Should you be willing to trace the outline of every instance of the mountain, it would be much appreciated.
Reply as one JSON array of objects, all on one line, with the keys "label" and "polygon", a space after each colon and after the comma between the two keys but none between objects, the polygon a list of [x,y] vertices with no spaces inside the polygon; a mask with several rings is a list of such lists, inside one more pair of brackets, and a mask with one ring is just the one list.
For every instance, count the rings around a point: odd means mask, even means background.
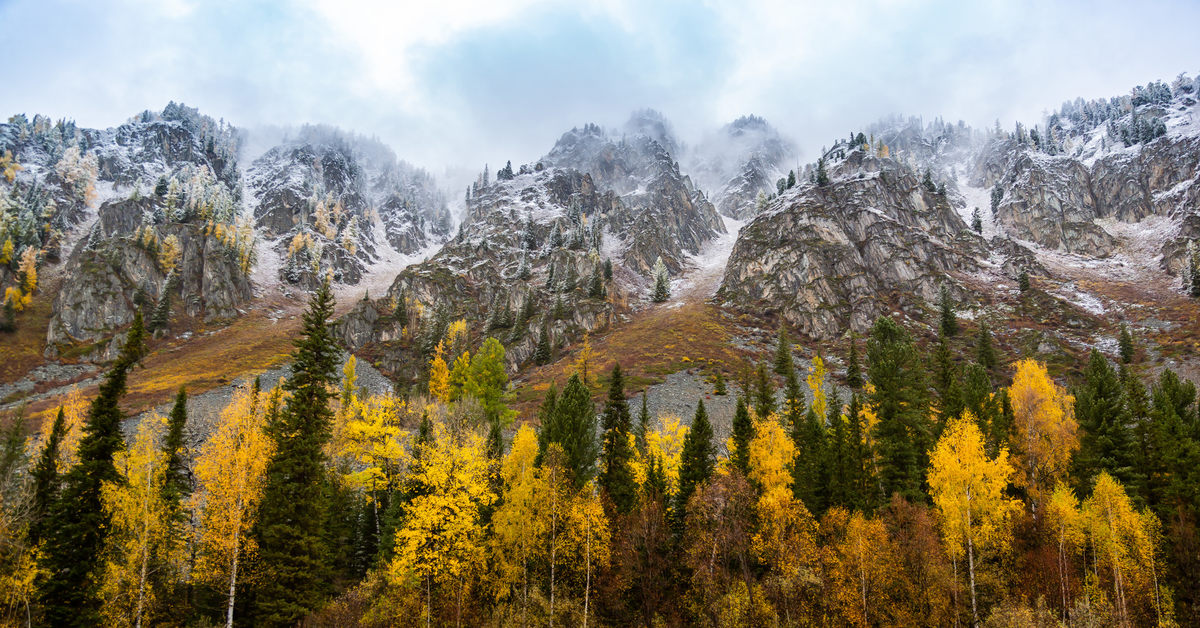
[{"label": "mountain", "polygon": [[704,189],[712,190],[715,205],[721,214],[740,220],[746,219],[758,211],[758,198],[760,194],[767,195],[777,192],[776,180],[787,177],[788,169],[797,155],[796,147],[763,118],[751,115],[738,118],[708,136],[688,154],[688,170]]},{"label": "mountain", "polygon": [[380,260],[379,246],[388,246],[404,256],[445,240],[449,232],[451,220],[446,200],[429,174],[400,160],[382,143],[327,127],[307,126],[255,159],[247,170],[247,190],[256,224],[275,252],[285,260],[279,272],[282,280],[312,288],[326,269],[338,283],[357,284],[369,266]]}]

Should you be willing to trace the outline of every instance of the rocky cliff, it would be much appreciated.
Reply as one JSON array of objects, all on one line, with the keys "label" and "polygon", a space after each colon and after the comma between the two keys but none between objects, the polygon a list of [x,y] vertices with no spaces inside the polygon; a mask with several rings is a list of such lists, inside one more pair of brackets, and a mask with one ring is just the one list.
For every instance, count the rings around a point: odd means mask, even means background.
[{"label": "rocky cliff", "polygon": [[796,147],[763,118],[751,115],[738,118],[704,139],[687,156],[688,171],[703,189],[711,190],[714,203],[720,214],[739,220],[744,220],[754,215],[758,209],[757,201],[760,194],[769,195],[777,192],[777,179],[786,176],[797,153]]}]

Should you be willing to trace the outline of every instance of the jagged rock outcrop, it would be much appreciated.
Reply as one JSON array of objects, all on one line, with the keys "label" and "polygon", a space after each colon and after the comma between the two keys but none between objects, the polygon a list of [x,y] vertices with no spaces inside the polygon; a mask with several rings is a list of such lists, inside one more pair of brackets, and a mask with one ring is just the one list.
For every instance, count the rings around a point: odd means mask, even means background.
[{"label": "jagged rock outcrop", "polygon": [[942,284],[947,284],[958,297],[969,298],[948,276],[975,271],[983,251],[983,240],[969,230],[945,197],[925,190],[917,173],[892,159],[881,159],[855,150],[832,169],[830,183],[822,187],[807,182],[785,192],[741,231],[727,266],[717,299],[726,304],[776,313],[805,334],[818,339],[834,338],[848,331],[865,332],[878,315],[899,307],[917,312],[936,299]]},{"label": "jagged rock outcrop", "polygon": [[[54,299],[54,313],[47,330],[47,355],[56,355],[61,348],[74,344],[102,343],[130,322],[139,306],[147,317],[168,290],[172,309],[209,321],[234,318],[238,313],[238,307],[253,297],[250,282],[238,252],[202,222],[150,224],[142,221],[143,217],[154,214],[161,200],[148,198],[107,203],[100,210],[100,217],[94,229],[107,235],[81,241],[69,259],[65,271],[67,278]],[[171,280],[160,250],[168,240],[177,243],[178,253],[174,276]],[[105,360],[113,358],[118,347],[110,344],[90,354],[90,359]]]},{"label": "jagged rock outcrop", "polygon": [[688,171],[703,189],[712,190],[714,203],[720,214],[739,220],[751,217],[758,211],[758,194],[769,195],[777,191],[776,180],[787,175],[789,163],[796,155],[796,148],[763,118],[751,115],[741,117],[726,125],[700,143],[688,156]]},{"label": "jagged rock outcrop", "polygon": [[446,201],[430,175],[397,159],[391,150],[379,142],[324,127],[305,126],[294,138],[286,139],[253,161],[246,174],[255,222],[286,262],[279,272],[283,280],[312,289],[328,269],[336,282],[357,284],[368,265],[377,261],[382,253],[379,247],[390,247],[401,254],[411,254],[446,237],[451,223]]},{"label": "jagged rock outcrop", "polygon": [[[613,307],[605,297],[614,284],[603,277],[603,225],[623,207],[614,193],[597,191],[590,176],[567,168],[525,173],[477,190],[459,234],[430,259],[402,270],[385,295],[373,300],[363,299],[335,325],[335,333],[352,350],[365,348],[378,355],[382,368],[409,382],[423,377],[428,354],[445,335],[449,323],[460,318],[466,321],[473,336],[495,335],[505,343],[510,367],[530,362],[540,335],[545,332],[556,347],[609,323]],[[592,290],[598,277],[600,294]]]},{"label": "jagged rock outcrop", "polygon": [[[609,225],[624,243],[623,261],[638,272],[648,274],[657,258],[661,257],[672,273],[681,270],[685,254],[697,254],[703,244],[725,230],[724,224],[713,205],[686,175],[681,174],[678,164],[664,144],[677,144],[659,118],[640,112],[625,127],[631,134],[616,136],[592,124],[566,132],[540,162],[547,166],[572,169],[589,174],[598,189],[612,192],[620,197],[625,210],[614,213],[608,220]],[[648,117],[659,122],[653,125],[644,120]],[[654,136],[646,134],[647,128]]]}]

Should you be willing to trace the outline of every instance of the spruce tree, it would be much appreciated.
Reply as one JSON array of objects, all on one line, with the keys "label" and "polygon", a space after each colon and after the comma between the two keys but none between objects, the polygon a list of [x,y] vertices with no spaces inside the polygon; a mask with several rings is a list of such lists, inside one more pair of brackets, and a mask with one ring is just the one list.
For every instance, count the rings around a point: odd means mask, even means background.
[{"label": "spruce tree", "polygon": [[853,392],[847,414],[847,437],[849,479],[850,507],[869,512],[874,508],[878,494],[874,471],[874,456],[868,445],[867,430],[858,393]]},{"label": "spruce tree", "polygon": [[749,416],[749,412],[744,399],[739,396],[732,424],[732,434],[733,450],[730,457],[734,467],[738,469],[745,475],[749,473],[749,445],[754,436],[754,427]]},{"label": "spruce tree", "polygon": [[550,363],[552,359],[552,354],[550,342],[550,333],[547,325],[544,324],[540,331],[533,356],[535,364],[540,366],[545,365]]},{"label": "spruce tree", "polygon": [[776,404],[774,387],[771,382],[769,372],[764,362],[758,365],[754,397],[754,405],[756,413],[759,418],[764,418],[776,411]]},{"label": "spruce tree", "polygon": [[33,472],[33,496],[29,518],[29,542],[31,546],[36,546],[43,536],[45,521],[59,494],[60,484],[57,462],[62,441],[66,432],[64,409],[60,406],[48,437],[37,459]]},{"label": "spruce tree", "polygon": [[983,228],[981,215],[978,207],[974,207],[971,220],[972,229],[978,234],[982,234],[982,228]]},{"label": "spruce tree", "polygon": [[627,513],[636,505],[637,495],[637,485],[634,479],[632,465],[634,454],[630,442],[632,423],[627,403],[625,399],[623,379],[619,364],[613,367],[610,382],[609,393],[603,413],[603,468],[600,479],[600,485],[607,494],[617,512],[623,514]]},{"label": "spruce tree", "polygon": [[602,299],[605,295],[605,290],[600,268],[598,267],[593,267],[593,271],[591,277],[589,285],[589,290],[588,294],[590,298],[597,299]]},{"label": "spruce tree", "polygon": [[162,487],[163,495],[172,510],[174,516],[183,517],[184,513],[181,508],[182,502],[191,492],[191,488],[188,470],[184,458],[184,430],[187,420],[187,395],[184,387],[180,387],[168,419],[168,430],[163,443],[166,469]]},{"label": "spruce tree", "polygon": [[875,426],[874,440],[878,449],[880,483],[885,501],[896,492],[911,500],[923,500],[922,483],[925,473],[931,437],[927,427],[927,404],[925,379],[920,357],[908,333],[890,318],[881,316],[874,325],[867,347],[868,377],[876,389],[869,400],[875,408],[878,420]]},{"label": "spruce tree", "polygon": [[976,362],[986,370],[990,374],[994,372],[998,365],[998,359],[992,341],[992,336],[989,327],[986,322],[981,321],[979,327],[977,335]]},{"label": "spruce tree", "polygon": [[677,532],[682,532],[688,502],[697,488],[704,484],[712,475],[715,463],[716,452],[712,427],[702,400],[700,400],[691,426],[685,437],[681,453],[678,491],[674,508],[676,527]]},{"label": "spruce tree", "polygon": [[847,363],[846,385],[853,391],[861,390],[864,385],[855,337],[851,336],[850,341],[849,355]]},{"label": "spruce tree", "polygon": [[326,546],[323,525],[327,519],[328,502],[324,448],[330,438],[333,415],[329,403],[336,385],[339,351],[327,325],[335,304],[328,277],[311,298],[303,319],[302,334],[296,343],[291,375],[284,388],[292,394],[284,409],[266,426],[275,451],[267,466],[265,485],[253,534],[258,546],[258,558],[261,571],[255,596],[255,622],[261,625],[292,626],[320,604],[329,587],[331,549]]},{"label": "spruce tree", "polygon": [[1122,323],[1120,328],[1119,345],[1120,356],[1123,364],[1129,364],[1133,361],[1134,355],[1134,346],[1132,337],[1126,324]]},{"label": "spruce tree", "polygon": [[1107,359],[1094,348],[1084,373],[1084,383],[1076,392],[1075,414],[1081,429],[1079,449],[1076,453],[1074,464],[1080,492],[1090,491],[1092,479],[1102,471],[1106,471],[1131,491],[1140,483],[1139,470],[1136,466],[1136,453],[1130,413],[1126,401],[1125,387]]},{"label": "spruce tree", "polygon": [[956,336],[959,330],[959,326],[947,285],[943,285],[940,290],[940,326],[941,336],[946,339]]},{"label": "spruce tree", "polygon": [[581,488],[594,476],[596,460],[599,453],[596,438],[596,413],[590,397],[590,393],[577,373],[571,376],[561,395],[555,399],[549,391],[542,410],[542,425],[539,433],[540,451],[545,451],[549,443],[557,443],[562,447],[566,464],[571,471],[574,486]]},{"label": "spruce tree", "polygon": [[657,258],[653,268],[653,275],[655,284],[652,298],[653,302],[658,303],[664,302],[670,298],[670,285],[668,272],[664,263],[661,257]]},{"label": "spruce tree", "polygon": [[140,312],[136,312],[124,346],[99,388],[98,396],[92,401],[78,452],[79,462],[65,474],[61,494],[52,507],[46,521],[42,559],[45,576],[39,583],[38,591],[45,623],[54,626],[91,626],[101,624],[100,609],[97,587],[105,555],[109,516],[102,503],[103,483],[119,481],[120,475],[114,464],[114,455],[125,447],[121,424],[125,417],[118,404],[126,389],[128,373],[145,353],[143,321]]},{"label": "spruce tree", "polygon": [[797,373],[794,369],[786,376],[784,392],[784,408],[786,423],[793,430],[803,421],[806,410],[806,398]]},{"label": "spruce tree", "polygon": [[774,372],[781,376],[786,376],[789,370],[794,368],[792,357],[792,345],[785,329],[781,329],[778,338],[775,355]]},{"label": "spruce tree", "polygon": [[714,387],[713,394],[717,396],[724,396],[728,394],[725,378],[722,369],[717,369],[714,376]]},{"label": "spruce tree", "polygon": [[1018,277],[1018,283],[1019,291],[1023,294],[1027,292],[1030,288],[1030,278],[1026,270],[1021,270]]}]

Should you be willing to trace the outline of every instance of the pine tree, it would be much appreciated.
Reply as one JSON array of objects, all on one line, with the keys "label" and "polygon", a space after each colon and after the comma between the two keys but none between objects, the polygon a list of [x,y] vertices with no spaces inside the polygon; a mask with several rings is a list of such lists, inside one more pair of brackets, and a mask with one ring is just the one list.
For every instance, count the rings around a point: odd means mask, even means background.
[{"label": "pine tree", "polygon": [[1080,483],[1080,493],[1090,487],[1092,479],[1102,471],[1108,472],[1125,486],[1132,488],[1141,485],[1140,471],[1136,465],[1135,441],[1132,429],[1130,412],[1126,402],[1125,388],[1114,369],[1098,350],[1093,349],[1084,374],[1084,384],[1075,394],[1075,414],[1081,429],[1080,447],[1075,457],[1075,476]]},{"label": "pine tree", "polygon": [[927,407],[925,380],[920,358],[908,333],[890,318],[881,316],[874,325],[867,347],[868,376],[875,389],[869,400],[878,417],[874,437],[878,452],[880,481],[885,499],[897,492],[911,500],[923,500],[921,485],[931,440],[926,423]]},{"label": "pine tree", "polygon": [[795,186],[796,182],[796,178],[795,171],[791,170],[788,175],[787,182],[787,188],[789,189]]},{"label": "pine tree", "polygon": [[544,324],[541,329],[538,338],[533,357],[536,365],[542,366],[550,363],[552,359],[552,353],[550,341],[550,332],[547,325]]},{"label": "pine tree", "polygon": [[613,277],[613,266],[611,258],[606,258],[604,262],[603,269],[603,275],[605,282],[612,281]]},{"label": "pine tree", "polygon": [[713,394],[717,396],[724,396],[728,394],[725,378],[722,369],[717,369],[714,376],[714,389]]},{"label": "pine tree", "polygon": [[1120,357],[1123,364],[1130,364],[1133,360],[1135,351],[1132,337],[1126,324],[1122,323],[1120,331],[1119,342]]},{"label": "pine tree", "polygon": [[846,385],[853,391],[859,391],[863,386],[863,382],[856,340],[852,334],[850,341],[849,356],[847,362]]},{"label": "pine tree", "polygon": [[165,474],[162,488],[165,499],[176,515],[182,517],[181,503],[191,491],[190,480],[184,456],[184,430],[187,420],[187,394],[184,387],[180,387],[168,419],[168,430],[163,443],[165,458]]},{"label": "pine tree", "polygon": [[45,534],[44,524],[59,494],[60,486],[60,478],[58,470],[58,460],[60,447],[66,432],[65,415],[62,407],[60,406],[49,435],[37,459],[33,473],[33,498],[29,518],[29,544],[36,547]]},{"label": "pine tree", "polygon": [[982,234],[983,225],[980,211],[978,207],[973,208],[971,221],[972,229],[978,234]]},{"label": "pine tree", "polygon": [[943,284],[940,290],[940,326],[941,336],[946,339],[956,336],[959,330],[959,326],[947,285]]},{"label": "pine tree", "polygon": [[739,396],[732,424],[732,440],[734,448],[730,454],[730,459],[734,467],[738,469],[745,475],[749,473],[749,448],[750,442],[754,437],[754,427],[749,416],[749,412],[744,399]]},{"label": "pine tree", "polygon": [[555,305],[552,314],[552,319],[557,320],[564,320],[566,317],[566,312],[564,303],[561,295],[557,295]]},{"label": "pine tree", "polygon": [[655,285],[652,300],[657,303],[664,302],[670,298],[670,286],[668,273],[662,258],[658,256],[653,268],[653,274]]},{"label": "pine tree", "polygon": [[578,374],[573,374],[559,397],[551,387],[539,415],[542,424],[539,433],[540,452],[545,452],[549,444],[556,443],[562,448],[567,466],[571,471],[573,483],[577,488],[584,486],[594,476],[596,459],[599,453],[596,438],[596,414],[587,388]]},{"label": "pine tree", "polygon": [[674,511],[677,532],[682,530],[688,502],[696,490],[711,477],[714,469],[716,453],[712,427],[702,400],[700,400],[691,426],[684,440],[680,461],[679,482]]},{"label": "pine tree", "polygon": [[994,372],[998,365],[998,359],[992,343],[992,336],[989,327],[986,322],[981,321],[978,329],[977,338],[976,362],[986,370],[990,374]]},{"label": "pine tree", "polygon": [[770,379],[765,363],[760,363],[756,372],[757,374],[754,395],[754,405],[756,413],[759,418],[764,418],[776,411],[775,391]]},{"label": "pine tree", "polygon": [[291,396],[282,412],[266,427],[275,451],[267,466],[265,486],[253,534],[259,549],[260,574],[255,600],[255,622],[262,625],[293,625],[319,604],[325,595],[330,573],[329,556],[322,529],[327,515],[326,472],[324,447],[330,438],[333,415],[329,403],[337,382],[338,350],[327,324],[335,306],[328,277],[313,295],[303,318],[302,337],[296,341],[291,377],[284,383]]},{"label": "pine tree", "polygon": [[781,329],[778,339],[775,355],[774,372],[781,376],[786,376],[789,370],[794,368],[792,357],[792,344],[787,335],[786,329]]},{"label": "pine tree", "polygon": [[824,157],[818,158],[815,180],[818,186],[823,187],[829,183],[829,178]]},{"label": "pine tree", "polygon": [[624,385],[619,363],[612,370],[608,398],[604,409],[602,425],[604,430],[603,443],[603,462],[599,485],[607,494],[617,512],[623,514],[630,512],[636,504],[637,496],[637,486],[633,476],[632,463],[634,456],[630,441],[632,423],[624,392]]},{"label": "pine tree", "polygon": [[1200,298],[1200,247],[1193,247],[1189,262],[1190,276],[1191,280],[1190,287],[1190,295],[1194,298]]},{"label": "pine tree", "polygon": [[107,374],[90,408],[84,435],[79,447],[79,463],[66,473],[61,494],[52,507],[46,521],[42,563],[46,576],[39,584],[39,595],[46,623],[55,626],[86,626],[100,624],[97,584],[104,555],[109,518],[102,505],[102,488],[105,482],[117,482],[120,476],[114,464],[114,457],[125,445],[120,425],[125,417],[118,404],[126,389],[128,373],[145,353],[144,328],[141,313],[137,312],[119,356]]},{"label": "pine tree", "polygon": [[605,290],[600,267],[593,267],[591,278],[589,284],[589,290],[588,294],[590,298],[599,299],[604,298]]},{"label": "pine tree", "polygon": [[1023,269],[1020,273],[1018,277],[1018,285],[1019,291],[1023,294],[1027,292],[1030,288],[1030,278],[1027,271]]}]

